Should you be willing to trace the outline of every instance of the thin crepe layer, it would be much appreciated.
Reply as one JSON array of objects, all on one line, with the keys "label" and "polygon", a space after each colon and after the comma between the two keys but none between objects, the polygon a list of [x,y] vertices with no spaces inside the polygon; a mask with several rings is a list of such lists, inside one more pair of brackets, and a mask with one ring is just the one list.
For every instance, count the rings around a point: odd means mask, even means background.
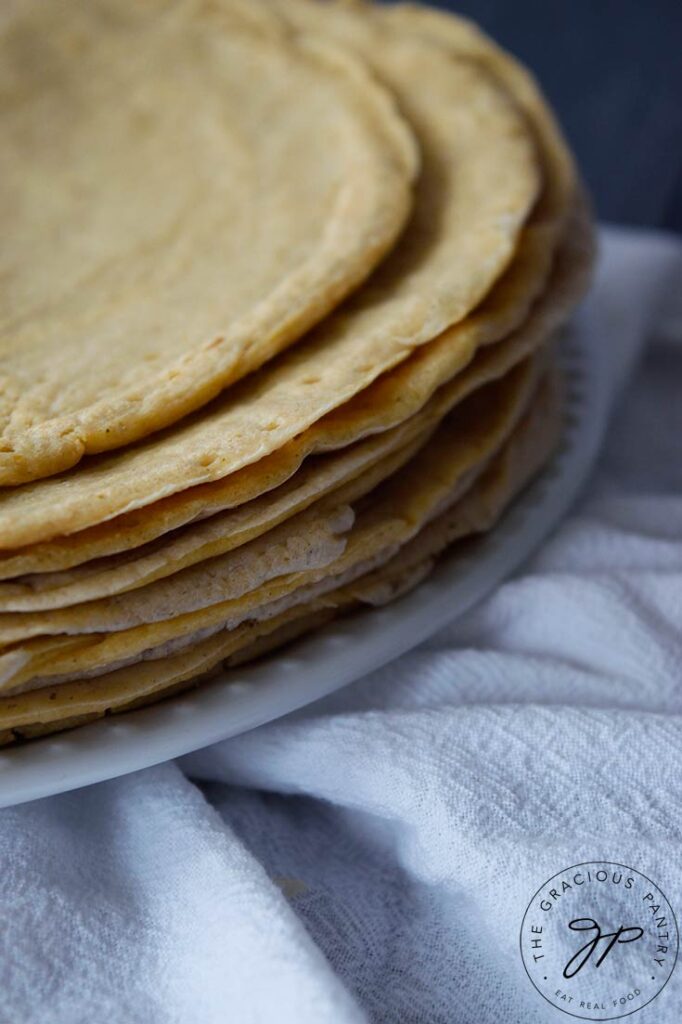
[{"label": "thin crepe layer", "polygon": [[530,403],[544,359],[539,354],[514,369],[506,378],[479,390],[445,419],[416,456],[378,488],[373,479],[365,498],[356,502],[357,480],[333,495],[334,508],[350,499],[357,517],[351,530],[344,535],[344,553],[321,569],[287,573],[283,562],[281,575],[259,586],[245,586],[240,596],[225,600],[236,563],[247,578],[256,579],[263,574],[263,560],[272,574],[273,561],[268,542],[286,552],[287,539],[304,539],[311,514],[324,524],[331,513],[327,501],[278,528],[272,540],[269,535],[224,556],[205,562],[128,594],[51,612],[9,616],[2,632],[3,642],[15,645],[0,657],[0,676],[4,688],[22,686],[37,678],[70,676],[95,671],[140,657],[159,657],[173,647],[189,643],[199,634],[241,624],[246,619],[277,612],[278,603],[287,602],[293,593],[302,601],[311,589],[329,589],[387,559],[464,486],[468,485],[509,435]]},{"label": "thin crepe layer", "polygon": [[[258,496],[284,486],[282,482],[295,476],[310,453],[344,448],[369,435],[388,432],[401,424],[409,431],[408,423],[443,389],[444,382],[452,382],[452,404],[476,387],[506,373],[518,361],[526,357],[563,321],[586,287],[592,260],[592,232],[583,203],[578,202],[566,233],[545,293],[532,308],[525,322],[504,340],[488,346],[462,371],[459,346],[452,344],[447,332],[415,353],[401,365],[274,454],[222,480],[182,492],[144,510],[135,511],[110,522],[0,558],[0,578],[62,570],[79,564],[121,552],[152,544],[158,537],[204,518],[255,501]],[[538,264],[546,261],[544,244],[527,254],[532,273],[518,258],[489,298],[470,319],[472,334],[480,337],[492,321],[500,328],[496,309],[504,322],[512,308],[517,311],[530,303],[523,282],[537,274]],[[50,585],[49,580],[0,585],[0,608],[9,609],[17,598],[20,605],[37,586]],[[391,440],[369,440],[370,451],[380,449]],[[292,480],[288,490],[296,492],[297,484]],[[250,517],[246,509],[236,519]],[[303,490],[310,474],[304,471]],[[68,583],[55,576],[54,584]],[[272,499],[275,503],[281,499],[274,492]],[[240,530],[233,518],[233,529]]]},{"label": "thin crepe layer", "polygon": [[[541,186],[541,168],[524,120],[513,102],[483,68],[467,60],[456,61],[431,44],[386,31],[381,38],[382,68],[391,70],[391,86],[405,107],[422,152],[422,170],[417,183],[413,215],[395,248],[367,283],[298,345],[185,421],[127,450],[92,459],[77,472],[19,487],[8,493],[0,506],[0,544],[9,549],[81,530],[199,484],[220,479],[271,454],[409,356],[411,352],[462,320],[486,295],[510,261]],[[463,366],[471,356],[472,333],[467,329],[463,338],[451,337]]]},{"label": "thin crepe layer", "polygon": [[[507,371],[546,340],[566,314],[585,277],[585,260],[575,250],[582,241],[581,232],[569,238],[546,293],[536,304],[524,325],[513,336],[481,353],[466,369],[438,388],[419,410],[399,425],[318,460],[297,472],[286,484],[232,511],[217,514],[177,531],[164,543],[157,543],[67,572],[37,575],[15,583],[0,584],[0,611],[33,611],[64,607],[135,589],[205,559],[232,550],[267,531],[361,473],[432,426],[474,390]],[[444,362],[436,363],[437,349],[428,356],[425,349],[422,370],[414,369],[412,391],[406,386],[400,392],[401,410],[410,409],[444,372]],[[367,415],[377,416],[377,406],[365,400]],[[395,404],[384,399],[378,407],[391,407],[395,416]]]},{"label": "thin crepe layer", "polygon": [[3,228],[0,255],[0,484],[15,484],[63,471],[89,453],[120,447],[178,420],[295,341],[365,278],[394,242],[410,211],[417,160],[413,137],[391,98],[352,57],[327,44],[267,31],[238,4],[221,4],[67,0],[57,6],[28,0],[0,21],[0,90],[3,94],[0,211]]},{"label": "thin crepe layer", "polygon": [[319,627],[336,615],[361,603],[377,604],[396,597],[423,578],[435,558],[446,546],[471,534],[491,529],[516,495],[546,462],[559,439],[561,419],[555,389],[544,389],[522,423],[463,499],[432,520],[383,568],[314,601],[294,607],[266,621],[246,623],[230,632],[221,632],[176,655],[158,661],[144,662],[91,679],[66,683],[0,699],[0,743],[6,744],[86,723],[104,715],[147,705],[207,680],[224,664],[239,664],[266,653],[311,629]]}]

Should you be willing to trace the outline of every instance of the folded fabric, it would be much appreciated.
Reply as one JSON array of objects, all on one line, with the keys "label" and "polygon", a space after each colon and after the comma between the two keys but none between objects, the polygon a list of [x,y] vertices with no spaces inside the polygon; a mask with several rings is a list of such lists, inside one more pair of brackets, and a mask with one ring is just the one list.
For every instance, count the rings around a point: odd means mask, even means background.
[{"label": "folded fabric", "polygon": [[[532,561],[475,609],[407,656],[296,715],[175,762],[66,795],[0,811],[0,1020],[36,1024],[161,1024],[414,1022],[420,1024],[552,1023],[565,1018],[534,991],[519,956],[519,931],[525,909],[536,888],[557,871],[582,861],[609,860],[631,865],[655,880],[682,916],[682,466],[681,451],[682,310],[675,284],[682,269],[682,245],[661,236],[610,229],[604,232],[595,306],[614,377],[623,383],[646,336],[651,346],[619,404],[595,477],[580,502]],[[682,967],[678,966],[665,990],[633,1018],[642,1024],[674,1024],[682,1016]]]}]

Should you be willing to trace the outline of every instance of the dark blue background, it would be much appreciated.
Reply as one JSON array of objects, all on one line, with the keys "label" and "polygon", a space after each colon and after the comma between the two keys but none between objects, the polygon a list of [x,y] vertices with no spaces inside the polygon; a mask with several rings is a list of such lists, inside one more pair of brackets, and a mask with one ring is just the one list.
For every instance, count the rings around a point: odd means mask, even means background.
[{"label": "dark blue background", "polygon": [[472,18],[533,69],[558,114],[578,158],[602,219],[652,225],[682,231],[682,0],[460,0],[456,2],[432,2]]}]

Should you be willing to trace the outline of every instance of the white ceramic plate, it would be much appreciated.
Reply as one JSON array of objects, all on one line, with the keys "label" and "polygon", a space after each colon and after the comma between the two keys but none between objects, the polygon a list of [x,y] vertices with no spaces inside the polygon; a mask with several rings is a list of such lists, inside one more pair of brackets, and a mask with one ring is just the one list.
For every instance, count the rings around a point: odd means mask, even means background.
[{"label": "white ceramic plate", "polygon": [[563,340],[560,357],[565,369],[568,395],[566,424],[562,446],[551,465],[521,496],[492,533],[469,547],[466,554],[443,558],[435,572],[413,592],[385,608],[364,610],[299,642],[259,665],[231,670],[204,687],[155,706],[111,718],[0,753],[0,807],[65,791],[137,770],[237,735],[319,699],[405,652],[476,603],[527,558],[567,510],[586,479],[598,451],[616,386],[612,362],[605,357],[606,341],[593,299],[579,314]]}]

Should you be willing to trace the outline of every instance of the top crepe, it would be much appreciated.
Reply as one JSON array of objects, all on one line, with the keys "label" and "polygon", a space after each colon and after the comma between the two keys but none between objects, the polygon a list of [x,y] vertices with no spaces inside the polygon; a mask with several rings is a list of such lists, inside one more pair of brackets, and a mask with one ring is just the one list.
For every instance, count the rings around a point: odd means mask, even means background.
[{"label": "top crepe", "polygon": [[394,250],[365,286],[300,344],[184,423],[133,448],[95,461],[75,474],[18,488],[6,495],[0,507],[0,547],[12,548],[80,530],[190,487],[227,476],[273,452],[409,356],[411,351],[462,320],[485,296],[514,255],[521,232],[543,184],[535,144],[524,117],[508,95],[481,66],[468,60],[456,60],[435,46],[379,24],[366,28],[358,23],[358,47],[397,96],[422,149],[422,171],[417,184],[414,214]]},{"label": "top crepe", "polygon": [[355,59],[327,43],[272,31],[233,2],[98,0],[69,0],[56,4],[27,0],[0,15],[0,484],[14,484],[52,474],[75,464],[84,454],[119,447],[177,420],[293,342],[368,274],[395,239],[410,210],[417,155],[412,135],[390,96]]}]

